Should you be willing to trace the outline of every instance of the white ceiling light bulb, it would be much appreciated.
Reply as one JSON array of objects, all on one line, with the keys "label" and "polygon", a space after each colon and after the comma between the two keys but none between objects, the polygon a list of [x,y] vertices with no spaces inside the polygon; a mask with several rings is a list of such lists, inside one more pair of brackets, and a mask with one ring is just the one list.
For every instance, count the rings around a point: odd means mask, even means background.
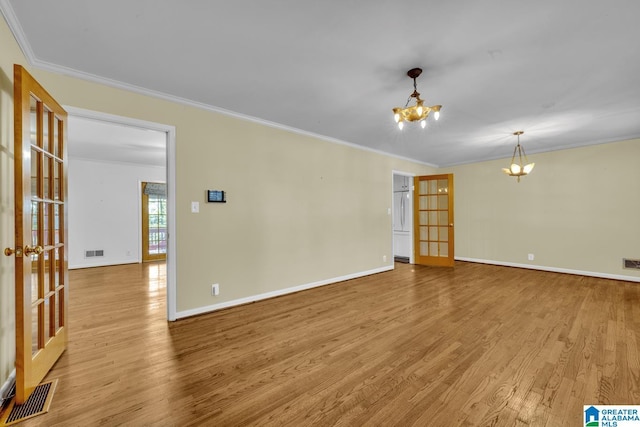
[{"label": "white ceiling light bulb", "polygon": [[401,122],[398,122],[398,126],[400,130],[402,130],[404,126],[404,125],[403,121],[399,121]]},{"label": "white ceiling light bulb", "polygon": [[439,109],[438,111],[437,109],[434,113],[434,116],[435,120],[438,120],[440,115]]},{"label": "white ceiling light bulb", "polygon": [[426,126],[426,120],[424,119],[420,121],[421,128],[423,128],[423,130]]},{"label": "white ceiling light bulb", "polygon": [[533,169],[535,165],[535,163],[530,163],[525,166],[524,165],[523,171],[525,174],[529,174]]}]

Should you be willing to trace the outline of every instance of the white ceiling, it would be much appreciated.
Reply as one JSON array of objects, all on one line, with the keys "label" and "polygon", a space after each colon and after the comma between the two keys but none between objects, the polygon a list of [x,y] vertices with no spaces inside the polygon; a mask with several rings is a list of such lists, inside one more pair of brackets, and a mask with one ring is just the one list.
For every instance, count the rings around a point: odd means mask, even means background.
[{"label": "white ceiling", "polygon": [[115,162],[120,162],[166,167],[166,136],[164,132],[81,117],[71,114],[68,120],[68,155],[72,158],[77,158]]},{"label": "white ceiling", "polygon": [[[525,130],[521,141],[529,154],[570,147],[640,137],[640,24],[640,2],[636,0],[483,0],[314,1],[306,0],[171,1],[167,0],[88,2],[84,0],[0,0],[0,6],[27,55],[36,66],[147,90],[439,166],[510,157],[515,143],[514,130]],[[423,130],[414,124],[399,132],[393,121],[391,108],[404,105],[413,87],[405,72],[412,67],[424,68],[417,87],[428,105],[443,104],[441,118]]]}]

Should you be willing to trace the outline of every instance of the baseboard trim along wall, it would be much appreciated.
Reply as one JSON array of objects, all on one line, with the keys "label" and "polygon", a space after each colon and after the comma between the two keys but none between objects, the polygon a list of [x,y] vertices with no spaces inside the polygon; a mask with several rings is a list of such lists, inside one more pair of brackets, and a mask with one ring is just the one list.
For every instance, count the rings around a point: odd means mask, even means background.
[{"label": "baseboard trim along wall", "polygon": [[601,278],[625,281],[640,282],[640,277],[622,275],[618,275],[605,273],[586,271],[544,266],[525,264],[480,259],[461,257],[455,257],[455,260],[471,262],[504,266],[522,268],[536,270],[570,274],[578,275]]},{"label": "baseboard trim along wall", "polygon": [[78,269],[98,267],[103,267],[119,265],[137,264],[141,261],[128,259],[129,260],[113,260],[101,262],[94,262],[85,264],[69,265],[69,270]]},{"label": "baseboard trim along wall", "polygon": [[387,271],[393,270],[395,266],[391,265],[375,269],[320,281],[301,285],[247,297],[221,303],[178,312],[176,314],[177,319],[189,317],[207,313],[236,306],[276,297],[309,289],[335,283],[379,273]]},{"label": "baseboard trim along wall", "polygon": [[9,396],[8,396],[11,389],[15,382],[16,376],[16,371],[14,368],[5,382],[0,389],[0,409],[4,405]]}]

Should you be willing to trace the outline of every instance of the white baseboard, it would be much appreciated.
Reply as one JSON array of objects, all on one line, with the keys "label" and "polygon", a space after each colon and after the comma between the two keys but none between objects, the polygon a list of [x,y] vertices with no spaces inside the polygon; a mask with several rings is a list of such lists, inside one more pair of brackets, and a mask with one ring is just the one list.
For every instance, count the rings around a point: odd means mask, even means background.
[{"label": "white baseboard", "polygon": [[137,260],[126,259],[128,260],[108,260],[100,262],[95,262],[83,264],[79,264],[69,265],[69,270],[77,269],[109,266],[118,265],[133,264],[137,264],[140,262]]},{"label": "white baseboard", "polygon": [[9,392],[12,386],[14,385],[16,376],[16,371],[17,370],[13,369],[9,376],[0,389],[0,407],[4,404],[6,399],[7,399]]},{"label": "white baseboard", "polygon": [[455,260],[471,262],[504,266],[521,268],[544,271],[570,274],[609,279],[636,282],[640,282],[640,277],[622,275],[618,275],[606,273],[587,271],[569,269],[526,264],[497,261],[462,257],[455,257]]},{"label": "white baseboard", "polygon": [[235,306],[249,303],[284,295],[310,289],[317,287],[357,278],[379,273],[395,269],[393,265],[389,265],[384,267],[343,276],[297,286],[247,297],[212,305],[176,312],[176,318],[178,319],[207,313]]}]

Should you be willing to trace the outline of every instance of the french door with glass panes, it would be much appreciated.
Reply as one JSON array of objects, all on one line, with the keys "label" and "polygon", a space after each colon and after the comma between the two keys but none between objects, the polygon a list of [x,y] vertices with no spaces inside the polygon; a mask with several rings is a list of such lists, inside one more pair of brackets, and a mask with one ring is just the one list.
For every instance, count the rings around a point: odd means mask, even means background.
[{"label": "french door with glass panes", "polygon": [[447,266],[452,267],[454,263],[454,213],[453,174],[441,174],[443,175],[418,176],[414,178],[414,232],[415,264],[439,266]]},{"label": "french door with glass panes", "polygon": [[68,314],[67,215],[67,166],[66,153],[67,113],[33,77],[21,66],[14,65],[14,125],[15,247],[5,249],[5,255],[15,256],[16,370],[16,404],[23,404],[64,351],[67,344]]},{"label": "french door with glass panes", "polygon": [[166,184],[162,183],[156,183],[142,182],[142,258],[143,262],[149,261],[162,260],[166,260],[167,242],[167,209]]}]

